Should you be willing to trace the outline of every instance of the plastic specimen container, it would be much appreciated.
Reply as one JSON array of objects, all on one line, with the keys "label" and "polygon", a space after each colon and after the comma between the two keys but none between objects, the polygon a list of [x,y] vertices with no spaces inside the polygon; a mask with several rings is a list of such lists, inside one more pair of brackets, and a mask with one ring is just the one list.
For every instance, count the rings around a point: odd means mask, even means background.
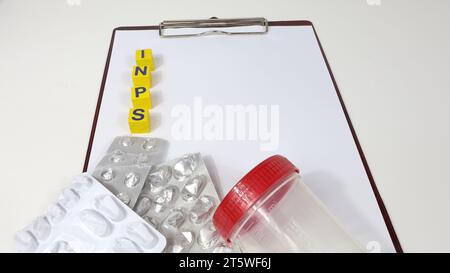
[{"label": "plastic specimen container", "polygon": [[363,252],[363,248],[347,233],[325,206],[302,181],[299,173],[299,169],[283,156],[275,155],[263,161],[240,180],[225,197],[214,214],[213,222],[217,230],[225,240],[233,244],[238,244],[244,252]]}]

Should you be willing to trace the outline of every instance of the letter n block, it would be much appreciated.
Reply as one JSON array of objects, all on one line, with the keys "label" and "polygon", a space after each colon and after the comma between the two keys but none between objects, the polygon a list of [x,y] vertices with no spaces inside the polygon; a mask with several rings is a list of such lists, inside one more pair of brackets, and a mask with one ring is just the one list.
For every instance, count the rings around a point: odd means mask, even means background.
[{"label": "letter n block", "polygon": [[150,88],[152,83],[152,79],[150,70],[148,66],[134,66],[133,68],[132,75],[132,79],[134,86],[146,86]]},{"label": "letter n block", "polygon": [[130,131],[131,133],[135,134],[139,134],[146,133],[150,132],[150,117],[149,113],[147,109],[139,108],[131,108],[129,112],[129,116],[128,120]]}]

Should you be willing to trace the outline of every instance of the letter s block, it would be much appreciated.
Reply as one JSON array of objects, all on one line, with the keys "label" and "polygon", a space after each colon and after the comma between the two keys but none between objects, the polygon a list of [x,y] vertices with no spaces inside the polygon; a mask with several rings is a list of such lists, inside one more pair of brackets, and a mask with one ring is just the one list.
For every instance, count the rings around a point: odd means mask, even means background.
[{"label": "letter s block", "polygon": [[140,87],[135,87],[131,88],[131,97],[132,103],[134,108],[138,108],[149,109],[152,107],[151,96],[149,88],[144,86],[138,86]]},{"label": "letter s block", "polygon": [[139,108],[131,108],[129,112],[129,116],[128,120],[129,126],[131,133],[135,134],[139,134],[146,133],[150,132],[150,117],[149,113],[147,109]]},{"label": "letter s block", "polygon": [[139,66],[148,66],[150,69],[150,71],[153,71],[154,69],[152,53],[152,50],[150,49],[138,49],[135,54],[136,64]]},{"label": "letter s block", "polygon": [[147,66],[134,66],[133,68],[132,75],[132,79],[134,86],[147,86],[150,88],[152,83],[152,79],[149,67]]}]

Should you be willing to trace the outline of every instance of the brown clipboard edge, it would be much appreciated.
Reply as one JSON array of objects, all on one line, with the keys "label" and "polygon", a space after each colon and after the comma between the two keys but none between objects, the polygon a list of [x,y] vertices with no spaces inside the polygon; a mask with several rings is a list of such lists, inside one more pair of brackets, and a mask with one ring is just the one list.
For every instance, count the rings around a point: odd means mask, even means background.
[{"label": "brown clipboard edge", "polygon": [[[296,20],[292,21],[273,21],[269,22],[269,26],[312,26],[317,41],[324,59],[342,108],[356,145],[374,194],[386,225],[393,244],[397,253],[404,253],[401,245],[381,196],[378,190],[371,172],[354,128],[333,74],[331,68],[319,39],[315,28],[312,22],[304,20]],[[118,27],[113,30],[102,80],[97,102],[94,118],[92,125],[88,147],[86,154],[83,172],[86,172],[88,166],[97,123],[105,85],[109,68],[110,60],[116,31],[137,30],[158,30],[160,26],[127,26],[123,27]]]}]

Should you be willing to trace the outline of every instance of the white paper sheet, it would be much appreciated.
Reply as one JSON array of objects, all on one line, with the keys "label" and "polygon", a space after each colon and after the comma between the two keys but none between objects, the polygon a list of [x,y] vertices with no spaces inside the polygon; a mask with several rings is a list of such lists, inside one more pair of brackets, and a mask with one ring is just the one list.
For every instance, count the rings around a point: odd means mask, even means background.
[{"label": "white paper sheet", "polygon": [[[88,168],[91,173],[115,136],[129,134],[127,120],[130,107],[131,70],[135,62],[134,55],[136,49],[152,48],[157,69],[153,73],[154,86],[151,90],[154,108],[150,110],[153,130],[149,135],[166,139],[170,142],[168,158],[174,158],[189,152],[201,152],[205,157],[209,170],[219,192],[223,197],[239,179],[258,163],[270,155],[277,154],[284,155],[300,168],[303,179],[341,221],[351,234],[365,246],[384,252],[393,252],[394,248],[342,109],[311,26],[291,26],[287,27],[271,27],[267,35],[229,36],[210,36],[191,38],[177,38],[161,39],[156,30],[116,31],[113,49]],[[225,125],[232,118],[227,118],[227,105],[233,107],[240,104],[256,111],[256,122],[248,122],[243,126],[256,135],[248,134],[241,141],[232,129],[239,131],[238,126]],[[181,120],[176,114],[185,114],[189,108],[192,115],[191,124],[186,126],[192,129],[192,140],[179,140],[173,131]],[[264,118],[269,116],[264,107],[273,115],[274,124],[271,137],[265,138],[261,133],[268,123]],[[267,138],[272,141],[260,141]],[[224,121],[222,126],[218,120]]]}]

